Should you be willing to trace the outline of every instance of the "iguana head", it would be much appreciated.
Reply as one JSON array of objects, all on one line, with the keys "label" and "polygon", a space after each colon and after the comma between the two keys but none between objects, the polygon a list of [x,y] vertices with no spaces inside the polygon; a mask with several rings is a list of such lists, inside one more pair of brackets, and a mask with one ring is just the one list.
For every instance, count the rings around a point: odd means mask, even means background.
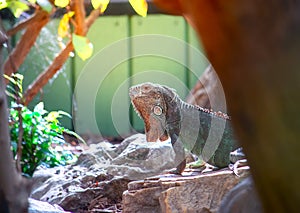
[{"label": "iguana head", "polygon": [[168,137],[168,128],[169,124],[180,120],[180,116],[178,103],[176,103],[178,97],[176,93],[171,89],[167,87],[156,84],[150,83],[142,83],[144,84],[137,85],[130,88],[129,93],[131,100],[135,110],[139,116],[143,119],[145,126],[145,130],[147,141],[152,142],[156,142],[158,139],[162,141],[166,140]]}]

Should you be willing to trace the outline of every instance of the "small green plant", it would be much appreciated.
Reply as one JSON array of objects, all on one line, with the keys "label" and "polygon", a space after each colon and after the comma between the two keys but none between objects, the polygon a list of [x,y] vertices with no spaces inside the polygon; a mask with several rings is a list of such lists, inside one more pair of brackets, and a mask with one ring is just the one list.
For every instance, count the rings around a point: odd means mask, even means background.
[{"label": "small green plant", "polygon": [[[11,134],[11,142],[12,150],[16,160],[17,168],[19,167],[24,174],[31,176],[39,164],[48,167],[52,167],[60,165],[65,165],[76,161],[78,157],[70,151],[64,149],[65,143],[63,136],[63,133],[68,133],[80,138],[77,134],[65,128],[60,125],[59,118],[64,115],[65,116],[71,117],[68,113],[61,111],[55,111],[49,112],[45,110],[43,101],[36,105],[32,111],[22,104],[22,84],[23,76],[19,74],[15,74],[11,77],[5,77],[12,82],[12,86],[8,86],[7,90],[7,94],[15,100],[11,102],[9,123]],[[18,167],[18,161],[20,164]]]}]

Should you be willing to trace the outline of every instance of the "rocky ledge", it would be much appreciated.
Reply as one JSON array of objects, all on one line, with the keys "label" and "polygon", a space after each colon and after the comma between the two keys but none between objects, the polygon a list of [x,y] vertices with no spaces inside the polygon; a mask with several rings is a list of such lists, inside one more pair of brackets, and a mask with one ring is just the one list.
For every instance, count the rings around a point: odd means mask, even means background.
[{"label": "rocky ledge", "polygon": [[122,209],[121,203],[122,199],[122,193],[127,189],[127,185],[130,181],[143,179],[151,176],[160,174],[161,172],[175,167],[174,162],[174,153],[170,143],[147,143],[144,134],[138,134],[125,139],[120,145],[116,146],[107,142],[101,142],[97,144],[92,144],[89,149],[80,155],[76,164],[62,167],[48,168],[39,168],[34,174],[32,179],[33,183],[31,198],[37,200],[60,206],[65,210],[73,212],[120,212]]},{"label": "rocky ledge", "polygon": [[199,213],[218,212],[221,202],[225,195],[227,193],[242,180],[249,175],[249,167],[242,167],[238,169],[240,176],[236,176],[231,170],[227,169],[202,174],[199,172],[184,172],[182,176],[174,175],[163,175],[146,179],[144,180],[130,182],[128,185],[128,190],[123,193],[123,213],[129,213],[138,212],[149,213],[172,212],[172,213],[183,212],[197,212]]},{"label": "rocky ledge", "polygon": [[[77,213],[94,212],[154,213],[165,212],[217,212],[221,206],[226,213],[237,206],[236,202],[240,197],[239,192],[247,197],[254,187],[250,184],[245,184],[240,188],[233,190],[225,203],[221,204],[221,201],[230,190],[249,175],[249,167],[242,167],[238,169],[239,177],[230,170],[226,169],[205,173],[199,171],[186,169],[182,176],[166,174],[167,170],[174,168],[174,153],[170,143],[146,143],[145,135],[137,134],[126,139],[119,145],[113,145],[107,142],[102,142],[93,145],[86,151],[79,156],[78,162],[74,165],[52,168],[41,168],[34,173],[33,179],[33,187],[31,195],[31,212],[42,212],[47,210],[52,213],[68,211]],[[40,205],[43,211],[33,211],[33,207]],[[237,203],[245,203],[243,199]],[[35,202],[36,199],[45,203]],[[254,201],[258,199],[254,195]],[[52,210],[48,204],[52,204]]]}]

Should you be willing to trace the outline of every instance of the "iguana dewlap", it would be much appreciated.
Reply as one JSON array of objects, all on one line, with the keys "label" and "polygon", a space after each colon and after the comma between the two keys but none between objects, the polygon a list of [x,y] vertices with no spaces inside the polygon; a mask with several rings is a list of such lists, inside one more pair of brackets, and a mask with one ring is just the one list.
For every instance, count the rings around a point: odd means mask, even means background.
[{"label": "iguana dewlap", "polygon": [[148,83],[144,83],[130,88],[129,93],[131,100],[135,110],[145,123],[145,133],[148,142],[155,142],[159,140],[163,141],[170,137],[172,145],[176,155],[175,160],[178,165],[176,169],[176,173],[181,173],[185,168],[185,148],[201,158],[206,162],[218,167],[226,167],[230,162],[230,152],[238,148],[228,116],[222,113],[216,113],[209,110],[188,104],[181,100],[173,89],[158,84]]}]

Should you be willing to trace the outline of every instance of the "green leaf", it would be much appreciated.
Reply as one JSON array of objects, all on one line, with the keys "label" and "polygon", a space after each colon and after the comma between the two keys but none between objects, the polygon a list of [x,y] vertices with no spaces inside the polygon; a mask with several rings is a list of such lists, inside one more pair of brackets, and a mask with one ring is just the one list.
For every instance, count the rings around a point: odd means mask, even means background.
[{"label": "green leaf", "polygon": [[94,9],[100,9],[100,12],[103,13],[106,9],[110,1],[111,0],[91,0],[91,3]]},{"label": "green leaf", "polygon": [[31,4],[35,4],[37,1],[38,0],[28,0]]},{"label": "green leaf", "polygon": [[64,8],[65,7],[68,5],[69,5],[70,1],[71,0],[55,0],[54,3],[56,6]]},{"label": "green leaf", "polygon": [[35,106],[33,111],[36,112],[37,112],[41,115],[45,114],[46,113],[48,112],[44,109],[44,104],[45,103],[41,102],[39,103]]},{"label": "green leaf", "polygon": [[47,116],[46,118],[45,116],[45,120],[49,122],[57,122],[57,117],[58,119],[60,115],[57,111],[54,111],[50,112]]},{"label": "green leaf", "polygon": [[17,73],[13,73],[12,76],[16,78],[21,82],[23,81],[24,77],[22,74]]},{"label": "green leaf", "polygon": [[72,11],[70,12],[69,12],[65,14],[64,15],[60,21],[58,28],[58,36],[62,38],[63,38],[68,35],[69,31],[69,22],[70,18],[74,15],[74,12]]},{"label": "green leaf", "polygon": [[11,82],[11,83],[16,84],[16,83],[15,79],[5,74],[4,73],[4,78],[5,78]]},{"label": "green leaf", "polygon": [[1,0],[0,3],[0,10],[7,7],[8,5],[7,1],[5,0]]},{"label": "green leaf", "polygon": [[41,7],[41,8],[49,13],[52,11],[52,7],[51,3],[47,0],[36,0],[36,1]]},{"label": "green leaf", "polygon": [[7,84],[6,89],[10,91],[15,92],[15,87],[11,86],[12,85],[8,85]]},{"label": "green leaf", "polygon": [[133,8],[136,12],[138,14],[143,17],[146,17],[147,15],[148,5],[146,1],[147,0],[129,0],[129,2]]},{"label": "green leaf", "polygon": [[24,76],[20,74],[16,73],[15,73],[10,76],[4,74],[4,77],[8,80],[13,84],[18,87],[20,92],[22,92],[23,88],[22,90],[22,85]]},{"label": "green leaf", "polygon": [[28,111],[27,111],[22,114],[23,118],[25,121],[30,121],[27,123],[31,123],[33,118],[33,116],[32,112]]},{"label": "green leaf", "polygon": [[86,37],[77,35],[73,33],[72,36],[72,42],[75,50],[78,55],[83,61],[87,59],[92,56],[93,50],[93,46],[91,42]]},{"label": "green leaf", "polygon": [[21,14],[25,11],[29,10],[29,6],[26,4],[20,1],[11,1],[9,2],[8,3],[8,8],[10,8],[10,9],[16,18],[19,18]]},{"label": "green leaf", "polygon": [[39,140],[38,142],[38,138],[35,137],[31,139],[31,144],[38,144]]},{"label": "green leaf", "polygon": [[69,134],[74,136],[78,139],[83,143],[86,144],[85,140],[79,135],[76,133],[70,130],[66,129],[63,130],[63,131]]},{"label": "green leaf", "polygon": [[6,90],[5,92],[7,96],[8,96],[14,99],[17,99],[17,96],[13,93]]},{"label": "green leaf", "polygon": [[66,117],[72,118],[72,116],[68,113],[64,111],[60,110],[57,112],[61,115],[68,116]]},{"label": "green leaf", "polygon": [[[63,115],[70,116],[69,114],[63,111],[56,111],[48,113],[47,116],[43,115],[46,111],[42,102],[37,104],[32,112],[25,106],[16,103],[12,100],[11,104],[9,120],[9,124],[11,136],[11,150],[15,156],[17,146],[18,136],[20,130],[19,125],[19,107],[22,107],[23,128],[22,155],[21,164],[23,172],[30,176],[31,176],[38,165],[42,164],[48,167],[52,167],[69,163],[76,161],[76,156],[73,156],[73,153],[64,149],[63,131],[70,131],[61,126],[60,126],[58,118]],[[13,76],[12,79],[22,86],[21,80],[22,76]]]}]

